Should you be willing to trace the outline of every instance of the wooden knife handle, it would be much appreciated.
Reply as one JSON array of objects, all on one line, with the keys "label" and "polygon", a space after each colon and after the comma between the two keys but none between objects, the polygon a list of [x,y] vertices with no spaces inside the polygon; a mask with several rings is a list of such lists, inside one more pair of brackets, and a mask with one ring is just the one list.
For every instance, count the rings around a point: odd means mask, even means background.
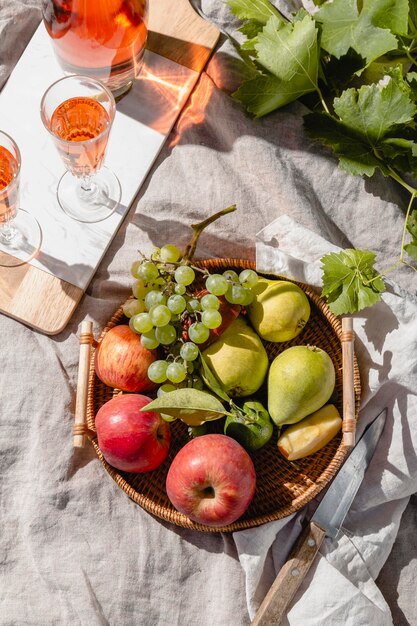
[{"label": "wooden knife handle", "polygon": [[325,537],[325,531],[312,521],[302,533],[292,553],[287,561],[280,570],[275,580],[263,601],[254,619],[250,626],[278,626],[287,611],[287,609],[290,604],[302,581],[309,570]]}]

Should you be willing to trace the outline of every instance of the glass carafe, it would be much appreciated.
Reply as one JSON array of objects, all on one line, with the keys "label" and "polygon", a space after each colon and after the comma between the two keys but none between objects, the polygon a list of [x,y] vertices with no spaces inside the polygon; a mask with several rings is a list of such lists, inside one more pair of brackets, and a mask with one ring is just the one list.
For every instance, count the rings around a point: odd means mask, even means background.
[{"label": "glass carafe", "polygon": [[81,74],[97,79],[106,85],[116,97],[128,90],[139,71],[147,39],[147,22],[148,0],[43,0],[42,4],[44,23],[53,43],[54,51],[63,70],[70,74]]}]

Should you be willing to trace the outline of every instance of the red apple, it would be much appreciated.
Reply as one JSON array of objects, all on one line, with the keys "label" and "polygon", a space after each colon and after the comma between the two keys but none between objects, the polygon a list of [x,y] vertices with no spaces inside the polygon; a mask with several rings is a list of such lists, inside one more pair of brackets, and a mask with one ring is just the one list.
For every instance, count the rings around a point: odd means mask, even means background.
[{"label": "red apple", "polygon": [[174,507],[194,521],[208,526],[219,527],[233,523],[245,512],[251,501],[255,492],[256,480],[254,465],[249,455],[239,443],[230,437],[220,434],[207,434],[196,438],[187,443],[174,458],[169,469],[166,482],[167,494]]},{"label": "red apple", "polygon": [[140,411],[152,400],[146,396],[138,394],[126,394],[113,398],[100,407],[96,415],[95,420],[99,447],[108,463],[119,470],[137,473],[145,472],[155,469],[164,461],[168,453],[171,437],[169,424],[162,419],[159,414],[152,411]]},{"label": "red apple", "polygon": [[155,384],[150,381],[147,375],[148,366],[156,360],[157,350],[149,350],[142,346],[139,335],[132,331],[128,325],[116,325],[105,334],[97,349],[95,359],[95,368],[98,378],[107,385],[127,392],[150,391],[155,389]]}]

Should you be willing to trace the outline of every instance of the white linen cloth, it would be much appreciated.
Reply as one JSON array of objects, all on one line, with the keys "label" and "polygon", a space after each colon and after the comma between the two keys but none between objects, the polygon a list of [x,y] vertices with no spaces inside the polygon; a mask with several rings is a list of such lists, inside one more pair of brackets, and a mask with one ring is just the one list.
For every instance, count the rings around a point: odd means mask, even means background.
[{"label": "white linen cloth", "polygon": [[[299,532],[306,509],[290,519],[233,535],[198,533],[160,522],[129,500],[104,471],[91,448],[73,452],[71,434],[78,363],[78,329],[82,319],[93,319],[96,336],[130,291],[129,268],[139,249],[145,251],[169,241],[183,247],[191,236],[189,225],[236,201],[239,210],[211,226],[201,237],[197,255],[255,258],[256,234],[280,216],[288,215],[300,225],[283,220],[277,237],[283,254],[314,262],[330,242],[336,246],[371,247],[378,252],[381,267],[389,266],[398,257],[403,219],[404,194],[386,179],[361,180],[342,173],[329,153],[305,137],[302,127],[302,106],[297,103],[259,121],[252,121],[227,94],[238,84],[241,67],[230,43],[223,39],[83,298],[67,328],[58,337],[46,337],[5,316],[0,316],[1,356],[0,383],[0,626],[137,626],[244,626],[248,622]],[[386,294],[383,304],[356,317],[357,349],[364,378],[364,403],[360,428],[383,406],[388,405],[389,419],[368,476],[344,525],[355,534],[335,542],[326,541],[288,617],[292,626],[391,624],[390,610],[373,582],[390,551],[408,496],[416,490],[415,373],[415,305],[412,299]],[[416,568],[415,508],[408,509],[407,526],[395,545],[402,547],[384,578],[379,580],[390,603],[395,626],[416,622],[414,579]],[[0,89],[40,20],[40,0],[0,0]],[[236,24],[225,5],[217,0],[203,0],[193,5],[225,31],[235,34]],[[417,289],[417,277],[403,267],[392,277],[409,291]],[[282,272],[291,259],[280,255]]]},{"label": "white linen cloth", "polygon": [[[355,349],[360,367],[363,388],[358,437],[366,426],[384,407],[388,407],[388,418],[380,441],[362,484],[344,524],[345,532],[335,540],[326,538],[317,561],[301,588],[288,618],[290,624],[318,624],[325,619],[333,625],[367,624],[371,626],[392,623],[390,611],[374,581],[390,551],[397,533],[402,514],[415,487],[417,478],[417,428],[412,418],[417,412],[416,388],[417,298],[392,287],[374,308],[354,315]],[[259,236],[256,259],[257,270],[289,277],[320,287],[321,283],[320,257],[338,249],[287,216],[282,216],[266,227]],[[241,562],[247,576],[246,585],[249,609],[252,617],[287,555],[288,531],[281,521],[269,523],[267,529],[243,531],[234,535]],[[272,559],[274,566],[266,567],[266,559]],[[271,553],[265,554],[270,545]]]}]

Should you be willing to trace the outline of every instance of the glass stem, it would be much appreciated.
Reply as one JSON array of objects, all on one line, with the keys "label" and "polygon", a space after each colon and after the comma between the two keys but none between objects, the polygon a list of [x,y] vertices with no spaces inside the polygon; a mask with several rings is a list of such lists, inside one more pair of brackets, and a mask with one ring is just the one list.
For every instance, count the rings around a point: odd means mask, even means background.
[{"label": "glass stem", "polygon": [[1,226],[0,231],[0,237],[4,244],[7,244],[12,242],[16,235],[16,229],[12,226],[14,216],[10,213],[5,219],[5,220]]},{"label": "glass stem", "polygon": [[90,175],[85,175],[82,177],[81,184],[81,188],[86,192],[91,192],[93,187],[92,178]]}]

